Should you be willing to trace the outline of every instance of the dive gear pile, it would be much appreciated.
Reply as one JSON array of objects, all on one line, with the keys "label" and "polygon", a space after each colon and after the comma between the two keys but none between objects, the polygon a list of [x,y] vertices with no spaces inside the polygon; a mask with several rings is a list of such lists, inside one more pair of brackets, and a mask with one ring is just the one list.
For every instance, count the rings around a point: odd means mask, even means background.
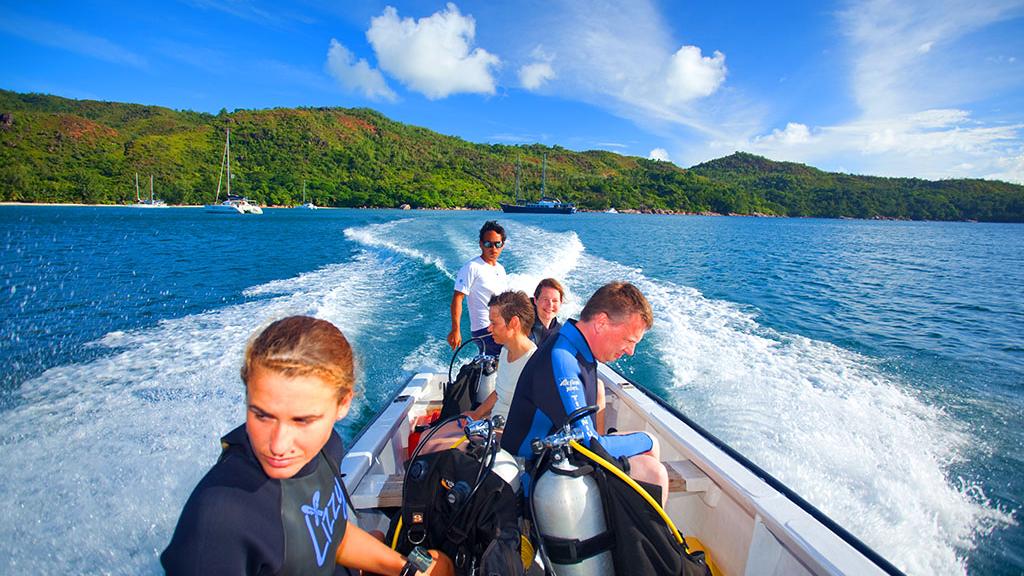
[{"label": "dive gear pile", "polygon": [[535,440],[532,445],[537,458],[531,481],[530,507],[544,563],[557,575],[641,575],[712,576],[702,552],[688,550],[685,541],[649,490],[626,475],[594,438],[589,449],[582,445],[582,433],[571,424],[596,412],[596,405],[573,411],[563,427],[548,437]]},{"label": "dive gear pile", "polygon": [[497,358],[493,356],[481,355],[474,357],[472,361],[462,366],[459,371],[457,378],[453,381],[452,374],[454,363],[460,351],[469,344],[482,339],[475,337],[462,344],[453,354],[448,371],[448,380],[444,388],[442,409],[440,419],[444,419],[455,416],[476,408],[495,388],[497,364]]},{"label": "dive gear pile", "polygon": [[[481,574],[522,574],[523,568],[520,558],[520,536],[515,494],[510,486],[492,471],[498,449],[494,428],[502,423],[485,420],[470,422],[466,416],[458,415],[441,421],[426,434],[410,460],[403,483],[403,506],[400,515],[393,524],[389,538],[393,548],[404,553],[418,545],[441,550],[453,560],[456,574],[470,576]],[[465,421],[466,451],[454,448],[423,455],[420,449],[429,443],[430,438],[448,422]]]}]

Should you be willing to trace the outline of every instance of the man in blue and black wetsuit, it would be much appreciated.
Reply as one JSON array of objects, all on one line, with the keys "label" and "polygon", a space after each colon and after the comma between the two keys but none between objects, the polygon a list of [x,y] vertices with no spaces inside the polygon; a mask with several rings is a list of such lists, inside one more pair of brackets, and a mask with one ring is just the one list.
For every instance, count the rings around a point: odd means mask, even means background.
[{"label": "man in blue and black wetsuit", "polygon": [[[599,288],[583,308],[578,321],[569,321],[544,341],[525,366],[516,387],[501,442],[502,448],[511,453],[528,458],[532,457],[531,440],[549,435],[553,428],[563,426],[570,413],[581,407],[598,404],[600,383],[597,378],[597,362],[613,362],[624,354],[631,355],[647,330],[653,325],[653,312],[645,297],[634,285],[623,282],[613,282]],[[654,438],[644,432],[604,435],[596,427],[593,417],[586,417],[574,424],[584,431],[586,446],[595,437],[613,457],[629,457],[630,473],[635,479],[661,486],[663,498],[667,496],[667,472],[659,460],[658,446]]]}]

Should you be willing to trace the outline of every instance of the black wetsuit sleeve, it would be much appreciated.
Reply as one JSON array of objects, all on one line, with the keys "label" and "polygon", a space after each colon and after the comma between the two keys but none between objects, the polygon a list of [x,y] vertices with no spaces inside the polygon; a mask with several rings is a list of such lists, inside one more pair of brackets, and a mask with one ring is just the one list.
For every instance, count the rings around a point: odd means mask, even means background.
[{"label": "black wetsuit sleeve", "polygon": [[184,508],[169,545],[159,559],[168,575],[231,574],[276,574],[284,563],[284,535],[280,515],[281,498],[279,483],[267,481],[247,459],[235,453],[221,460],[196,487]]},{"label": "black wetsuit sleeve", "polygon": [[212,493],[194,494],[184,509],[168,548],[161,554],[161,562],[167,575],[237,574],[258,574],[262,572],[259,565],[250,566],[249,547],[245,545],[239,517],[236,510]]}]

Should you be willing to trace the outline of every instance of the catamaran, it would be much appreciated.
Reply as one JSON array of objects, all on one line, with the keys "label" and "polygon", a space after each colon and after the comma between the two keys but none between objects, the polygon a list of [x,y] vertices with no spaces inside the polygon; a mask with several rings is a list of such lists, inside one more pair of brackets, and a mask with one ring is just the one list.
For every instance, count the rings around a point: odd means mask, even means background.
[{"label": "catamaran", "polygon": [[[218,185],[214,204],[205,205],[205,211],[209,213],[230,214],[263,214],[262,209],[256,204],[244,197],[231,194],[231,183],[232,177],[230,163],[230,127],[226,132],[226,139],[224,151],[222,157],[222,163],[218,178]],[[227,197],[225,201],[217,203],[226,167],[226,191]]]},{"label": "catamaran", "polygon": [[136,194],[136,203],[131,206],[138,208],[163,208],[168,206],[163,200],[155,199],[153,185],[153,176],[150,174],[150,196],[148,200],[143,200],[140,198],[139,189],[138,173],[135,174]]},{"label": "catamaran", "polygon": [[[856,575],[902,574],[895,566],[780,482],[658,397],[604,364],[598,365],[598,376],[606,388],[605,425],[622,430],[645,431],[656,437],[661,445],[661,458],[669,472],[669,492],[664,512],[692,550],[703,550],[713,576],[765,575],[790,576],[851,574]],[[340,467],[350,494],[350,519],[365,530],[387,532],[397,509],[403,508],[403,483],[412,458],[423,427],[440,409],[450,375],[426,372],[413,375],[367,427],[355,438]],[[527,574],[563,574],[557,566],[545,568],[545,555],[528,551],[522,554]],[[568,570],[564,573],[579,574],[588,573]]]},{"label": "catamaran", "polygon": [[298,206],[295,206],[295,208],[307,209],[308,210],[315,210],[319,208],[312,201],[306,202],[306,198],[305,194],[306,186],[305,180],[303,181],[302,198],[302,204]]}]

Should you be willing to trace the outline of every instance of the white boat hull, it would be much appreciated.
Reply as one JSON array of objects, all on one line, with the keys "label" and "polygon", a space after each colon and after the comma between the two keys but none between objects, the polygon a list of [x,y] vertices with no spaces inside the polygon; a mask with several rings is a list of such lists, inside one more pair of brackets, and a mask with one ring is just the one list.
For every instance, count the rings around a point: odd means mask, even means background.
[{"label": "white boat hull", "polygon": [[[698,539],[708,551],[718,573],[727,576],[748,574],[767,575],[873,574],[900,573],[864,545],[839,533],[844,531],[817,511],[809,512],[783,491],[775,488],[769,475],[760,476],[713,441],[607,366],[601,365],[598,372],[607,389],[606,425],[621,430],[643,430],[659,438],[663,460],[678,480],[670,493],[665,510],[685,536]],[[385,501],[405,465],[409,435],[417,418],[440,406],[445,374],[420,373],[412,377],[391,403],[366,427],[349,450],[341,466],[357,515],[351,515],[364,529],[388,531],[388,519],[377,507],[395,504]]]},{"label": "white boat hull", "polygon": [[241,214],[245,213],[237,205],[229,204],[215,204],[213,205],[205,205],[204,210],[208,213],[231,214]]},{"label": "white boat hull", "polygon": [[262,214],[263,212],[259,206],[248,202],[226,201],[220,204],[205,205],[205,212],[209,213],[232,214]]}]

